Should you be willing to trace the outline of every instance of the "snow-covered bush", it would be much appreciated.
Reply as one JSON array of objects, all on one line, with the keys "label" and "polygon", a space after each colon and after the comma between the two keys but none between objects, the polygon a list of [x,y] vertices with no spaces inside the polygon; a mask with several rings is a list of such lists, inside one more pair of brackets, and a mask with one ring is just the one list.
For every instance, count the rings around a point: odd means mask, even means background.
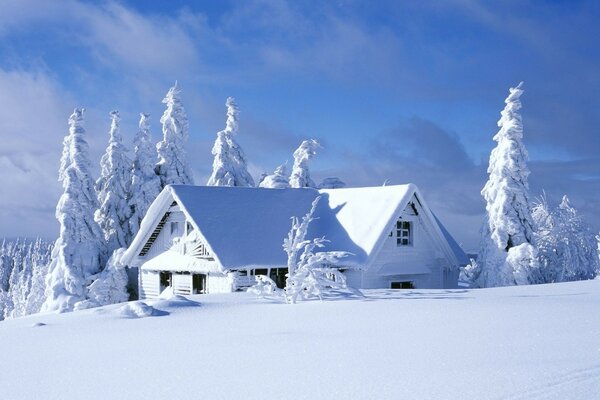
[{"label": "snow-covered bush", "polygon": [[120,248],[114,251],[105,268],[99,275],[97,279],[89,286],[89,300],[82,303],[77,308],[86,308],[118,303],[128,301],[129,297],[127,290],[128,278],[125,266],[121,263],[121,259],[127,248]]},{"label": "snow-covered bush", "polygon": [[560,204],[554,210],[550,209],[545,198],[541,199],[534,207],[533,215],[536,229],[535,238],[539,253],[539,260],[544,281],[544,283],[591,279],[597,275],[600,264],[598,257],[598,242],[590,227],[570,204],[568,197],[564,196]]},{"label": "snow-covered bush", "polygon": [[193,179],[191,170],[188,164],[185,148],[188,138],[188,121],[186,113],[180,98],[180,91],[176,82],[174,86],[170,88],[162,103],[166,104],[166,109],[163,114],[160,121],[162,124],[163,140],[157,144],[157,151],[159,159],[155,169],[157,174],[160,178],[162,187],[171,184],[193,184]]},{"label": "snow-covered bush", "polygon": [[313,139],[303,141],[299,147],[293,152],[294,162],[289,182],[290,187],[295,188],[312,187],[316,187],[310,176],[308,165],[309,160],[316,154],[316,150],[321,147],[319,143]]},{"label": "snow-covered bush", "polygon": [[269,298],[273,297],[278,298],[282,296],[282,290],[278,288],[275,282],[269,277],[265,275],[258,275],[254,278],[256,279],[256,284],[247,289],[247,292],[252,293],[260,297]]},{"label": "snow-covered bush", "polygon": [[[523,141],[523,127],[520,113],[521,105],[520,97],[523,93],[522,82],[515,88],[511,88],[510,93],[505,101],[506,105],[498,122],[500,129],[493,139],[498,143],[491,153],[488,170],[489,178],[481,193],[486,201],[486,220],[483,227],[480,249],[477,260],[478,268],[474,268],[479,274],[474,277],[476,286],[485,287],[521,284],[526,281],[530,283],[538,283],[538,265],[532,261],[530,265],[523,264],[528,258],[524,256],[535,250],[522,248],[511,252],[512,248],[525,244],[533,245],[533,225],[528,190],[528,180],[529,170],[526,164],[528,156]],[[522,274],[530,274],[526,280]]]},{"label": "snow-covered bush", "polygon": [[134,156],[131,171],[131,183],[129,204],[133,213],[129,219],[129,225],[132,236],[136,236],[142,220],[151,204],[161,191],[161,182],[154,169],[157,162],[157,155],[156,148],[153,143],[149,127],[149,114],[140,113],[139,129],[134,139]]},{"label": "snow-covered bush", "polygon": [[131,215],[131,209],[129,203],[131,180],[130,161],[126,154],[127,150],[123,145],[119,127],[120,119],[118,110],[110,112],[111,122],[108,145],[104,154],[101,159],[101,174],[96,183],[96,189],[100,206],[94,215],[96,221],[103,231],[106,244],[107,254],[111,254],[116,248],[128,246],[133,238],[129,225],[129,219]]},{"label": "snow-covered bush", "polygon": [[288,272],[285,289],[285,296],[288,303],[295,303],[298,297],[304,299],[315,297],[321,299],[325,293],[332,293],[337,290],[348,290],[344,275],[332,266],[337,264],[341,258],[346,257],[349,253],[342,251],[315,252],[315,249],[324,247],[327,240],[323,237],[310,240],[306,239],[309,225],[315,218],[314,214],[320,199],[319,195],[313,202],[311,209],[300,221],[297,217],[292,217],[292,226],[287,236],[284,240],[283,247],[288,256],[287,264]]},{"label": "snow-covered bush", "polygon": [[83,123],[83,109],[75,109],[69,120],[69,133],[63,142],[64,146],[59,175],[64,191],[57,205],[56,216],[60,224],[60,234],[54,246],[47,278],[46,298],[41,311],[71,311],[76,302],[85,300],[87,296],[87,286],[91,281],[91,277],[98,273],[106,259],[103,233],[94,219],[93,212],[99,207],[92,177],[87,145]]},{"label": "snow-covered bush", "polygon": [[286,173],[286,164],[281,164],[274,170],[273,174],[267,175],[264,178],[260,183],[259,187],[265,188],[282,189],[289,187],[289,180]]},{"label": "snow-covered bush", "polygon": [[234,99],[230,97],[226,100],[227,114],[226,128],[217,133],[217,138],[211,151],[214,156],[212,173],[207,183],[208,186],[231,186],[254,187],[254,181],[247,169],[247,162],[243,151],[235,139],[235,137],[239,129],[238,118],[239,111]]}]

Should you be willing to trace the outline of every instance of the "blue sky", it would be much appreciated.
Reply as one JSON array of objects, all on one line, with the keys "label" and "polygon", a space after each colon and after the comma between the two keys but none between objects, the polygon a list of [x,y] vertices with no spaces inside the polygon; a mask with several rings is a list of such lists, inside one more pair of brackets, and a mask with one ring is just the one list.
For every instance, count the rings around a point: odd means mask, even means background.
[{"label": "blue sky", "polygon": [[132,139],[140,111],[151,112],[155,139],[159,140],[163,95],[177,78],[183,90],[183,98],[190,120],[189,153],[197,183],[205,183],[211,167],[210,149],[216,132],[224,127],[226,96],[235,96],[242,112],[239,141],[247,153],[255,177],[290,159],[294,149],[303,138],[318,138],[324,147],[311,166],[317,180],[334,174],[352,186],[413,182],[420,186],[431,206],[466,249],[476,249],[484,205],[479,192],[485,183],[487,162],[501,108],[510,86],[525,80],[524,108],[525,142],[530,154],[532,198],[545,190],[551,203],[566,193],[596,229],[600,229],[600,82],[599,3],[595,1],[496,1],[459,0],[437,1],[140,1],[0,0],[0,166],[4,172],[0,178],[0,235],[56,236],[58,228],[53,213],[61,189],[55,176],[68,116],[75,106],[86,106],[88,134],[94,162],[98,161],[107,140],[109,110],[120,109],[126,141]]}]

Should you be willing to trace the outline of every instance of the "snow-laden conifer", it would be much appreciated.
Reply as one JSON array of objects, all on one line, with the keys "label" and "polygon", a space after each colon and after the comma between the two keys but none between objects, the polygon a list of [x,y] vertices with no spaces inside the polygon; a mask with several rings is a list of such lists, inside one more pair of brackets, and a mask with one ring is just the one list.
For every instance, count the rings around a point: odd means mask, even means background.
[{"label": "snow-laden conifer", "polygon": [[123,145],[119,127],[120,119],[118,111],[110,112],[111,122],[108,145],[105,153],[101,159],[101,174],[96,182],[96,186],[100,207],[95,213],[95,219],[103,231],[108,254],[117,248],[128,246],[132,239],[129,223],[129,219],[131,215],[131,210],[129,203],[131,179],[130,174],[130,161],[126,154],[126,149]]},{"label": "snow-laden conifer", "polygon": [[347,185],[337,177],[327,177],[329,178],[325,178],[319,185],[318,188],[321,189],[332,189],[343,188]]},{"label": "snow-laden conifer", "polygon": [[214,156],[212,173],[207,183],[208,186],[230,186],[253,187],[254,181],[247,169],[247,162],[243,151],[235,139],[239,128],[239,111],[234,99],[230,97],[226,100],[227,112],[227,119],[225,129],[217,133],[217,138],[211,151]]},{"label": "snow-laden conifer", "polygon": [[185,148],[189,137],[188,130],[188,118],[180,98],[180,91],[176,82],[174,86],[170,88],[162,102],[166,104],[166,108],[160,120],[162,125],[163,139],[157,145],[157,151],[159,160],[156,166],[156,172],[160,178],[162,187],[171,184],[193,184],[193,179],[191,170],[189,166]]},{"label": "snow-laden conifer", "polygon": [[30,261],[32,265],[33,270],[31,278],[30,290],[25,303],[24,315],[28,315],[38,313],[41,309],[46,298],[45,294],[46,288],[46,278],[48,271],[48,266],[52,249],[52,243],[49,243],[39,238],[33,243],[33,250],[30,257]]},{"label": "snow-laden conifer", "polygon": [[321,147],[317,141],[313,139],[303,141],[299,147],[293,152],[294,160],[291,175],[289,181],[290,187],[295,188],[312,187],[316,187],[310,176],[308,165],[309,160],[316,154],[316,150]]},{"label": "snow-laden conifer", "polygon": [[[534,261],[529,265],[515,263],[528,263],[527,255],[535,255],[535,248],[529,249],[533,242],[533,224],[528,192],[528,180],[529,170],[526,164],[528,157],[523,141],[523,127],[520,113],[521,105],[520,97],[523,93],[522,82],[516,87],[510,89],[510,93],[505,101],[506,105],[498,122],[500,129],[493,139],[498,143],[491,153],[488,170],[489,178],[481,193],[486,202],[486,219],[482,232],[482,239],[477,263],[480,271],[476,284],[483,287],[512,285],[526,283],[535,283],[538,267]],[[511,249],[517,248],[518,255],[510,256]],[[527,282],[522,281],[524,274],[528,275]]]},{"label": "snow-laden conifer", "polygon": [[322,248],[327,241],[325,237],[309,239],[306,238],[310,223],[316,219],[314,215],[321,196],[313,201],[311,209],[300,221],[297,217],[292,217],[292,227],[288,233],[288,237],[284,239],[283,247],[288,257],[287,264],[288,272],[285,289],[285,296],[288,303],[295,303],[298,297],[303,298],[317,297],[322,300],[323,295],[336,290],[348,290],[344,275],[336,269],[330,267],[339,263],[340,258],[346,257],[349,253],[342,251],[314,252],[318,248]]},{"label": "snow-laden conifer", "polygon": [[131,173],[131,184],[129,205],[132,211],[132,215],[129,219],[129,228],[133,237],[138,231],[142,220],[151,204],[160,192],[161,188],[161,182],[154,169],[157,162],[157,155],[156,148],[153,143],[151,133],[149,127],[149,114],[140,113],[139,130],[134,139],[134,155]]},{"label": "snow-laden conifer", "polygon": [[59,175],[64,191],[57,204],[56,216],[60,224],[60,234],[54,246],[47,279],[46,300],[43,306],[43,311],[71,311],[76,302],[84,300],[87,295],[87,288],[92,276],[99,271],[105,260],[105,249],[102,231],[94,219],[93,212],[99,207],[92,177],[88,152],[88,145],[85,139],[85,131],[83,127],[83,109],[75,109],[69,120],[69,138],[63,142],[69,148],[62,153],[68,155],[64,157],[66,167],[62,168]]},{"label": "snow-laden conifer", "polygon": [[264,179],[260,182],[259,187],[265,188],[282,189],[289,187],[289,180],[287,176],[286,168],[286,164],[282,164],[277,167],[273,173],[264,177]]}]

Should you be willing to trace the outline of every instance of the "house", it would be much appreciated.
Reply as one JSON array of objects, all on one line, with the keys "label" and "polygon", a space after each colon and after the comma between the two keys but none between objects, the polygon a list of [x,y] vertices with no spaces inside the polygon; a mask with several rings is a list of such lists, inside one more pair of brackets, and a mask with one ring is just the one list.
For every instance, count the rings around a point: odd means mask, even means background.
[{"label": "house", "polygon": [[155,297],[170,285],[177,294],[230,292],[254,285],[256,275],[269,275],[281,288],[285,283],[287,257],[281,246],[290,229],[292,216],[302,217],[308,212],[314,199],[321,195],[315,214],[318,218],[309,226],[308,237],[326,237],[329,241],[324,251],[339,250],[351,253],[337,266],[346,276],[348,285],[357,288],[457,288],[459,267],[467,264],[468,260],[461,248],[431,211],[415,184],[391,186],[330,189],[276,189],[175,185],[166,187],[152,204],[123,260],[138,283],[140,299]]}]

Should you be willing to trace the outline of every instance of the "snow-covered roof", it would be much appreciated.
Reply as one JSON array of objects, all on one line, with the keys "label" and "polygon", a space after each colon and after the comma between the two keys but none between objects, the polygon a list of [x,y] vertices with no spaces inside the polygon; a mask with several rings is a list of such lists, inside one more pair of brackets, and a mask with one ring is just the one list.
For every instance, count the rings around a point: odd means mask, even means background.
[{"label": "snow-covered roof", "polygon": [[[392,186],[331,189],[278,189],[175,185],[166,187],[150,208],[137,236],[125,255],[124,262],[129,263],[139,252],[148,236],[172,202],[176,201],[203,238],[217,261],[225,269],[260,267],[285,267],[287,259],[282,244],[291,226],[291,216],[301,217],[308,212],[314,199],[320,195],[321,199],[315,212],[316,219],[309,227],[308,238],[324,236],[330,241],[324,250],[339,250],[353,253],[341,261],[342,265],[353,267],[369,266],[372,256],[376,253],[394,222],[414,195],[420,196],[414,184]],[[452,250],[440,223],[438,233],[445,245],[449,254]],[[426,209],[434,223],[434,216]]]}]

